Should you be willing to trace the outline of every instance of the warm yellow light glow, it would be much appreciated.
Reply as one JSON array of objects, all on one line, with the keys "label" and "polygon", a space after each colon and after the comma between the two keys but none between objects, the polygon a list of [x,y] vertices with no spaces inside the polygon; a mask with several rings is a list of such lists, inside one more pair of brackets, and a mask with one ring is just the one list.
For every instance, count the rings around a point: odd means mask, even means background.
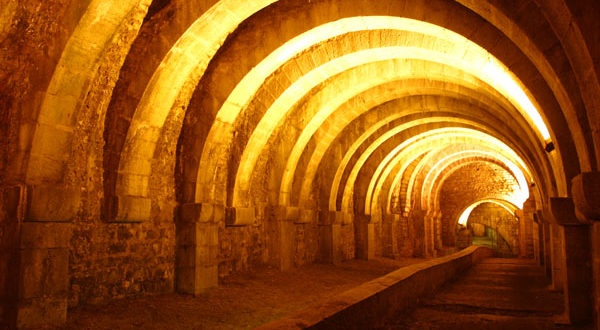
[{"label": "warm yellow light glow", "polygon": [[514,215],[515,210],[517,207],[513,205],[509,202],[500,200],[486,199],[487,200],[482,200],[474,203],[466,208],[462,213],[459,218],[458,223],[464,226],[466,226],[468,220],[471,213],[475,208],[481,204],[486,203],[491,203],[496,204],[506,209],[510,213]]},{"label": "warm yellow light glow", "polygon": [[[452,145],[452,152],[434,164],[429,170],[424,179],[422,184],[421,201],[421,209],[431,209],[434,207],[430,204],[431,192],[434,183],[447,166],[460,159],[464,159],[473,156],[485,156],[503,163],[509,161],[502,154],[494,151],[494,154],[485,150],[493,150],[481,145],[474,146],[475,145]],[[391,204],[395,188],[398,187],[406,169],[411,163],[425,152],[415,155],[407,161],[402,162],[402,166],[393,181],[388,192],[386,200],[386,211],[391,214]],[[439,146],[441,147],[431,151],[428,156],[419,161],[423,164],[431,160],[427,159],[438,155],[445,150],[444,146]],[[405,205],[410,205],[410,199],[413,194],[407,190]],[[373,207],[378,205],[378,195],[375,195],[373,202]],[[520,170],[521,173],[530,175],[527,169]],[[520,191],[527,189],[527,186],[520,186]]]},{"label": "warm yellow light glow", "polygon": [[[28,162],[27,179],[34,181],[53,181],[59,178],[50,178],[51,175],[62,175],[63,168],[62,163],[68,159],[69,153],[63,152],[70,149],[71,137],[77,117],[82,98],[86,97],[91,79],[95,78],[99,63],[105,54],[107,45],[111,45],[111,41],[127,23],[133,29],[135,24],[126,18],[138,8],[142,7],[139,0],[93,0],[88,2],[87,7],[71,36],[65,46],[55,70],[49,83],[39,111],[38,122],[31,143],[30,158]],[[6,8],[7,2],[3,2],[0,11]],[[47,142],[49,136],[53,136],[52,143]],[[22,4],[29,3],[18,1],[16,3]],[[4,87],[6,82],[1,83]]]},{"label": "warm yellow light glow", "polygon": [[[347,180],[344,192],[344,197],[342,209],[345,210],[349,209],[349,205],[352,190],[359,171],[362,166],[374,151],[383,143],[404,130],[415,126],[428,123],[445,121],[452,122],[460,122],[474,124],[473,122],[450,117],[431,117],[414,120],[410,122],[404,123],[393,128],[383,134],[379,137],[363,152],[355,164]],[[330,193],[329,210],[333,211],[337,210],[336,201],[341,180],[346,167],[352,156],[360,146],[360,142],[365,140],[358,139],[347,151],[339,165],[334,178]],[[397,153],[412,143],[427,136],[428,132],[420,135],[410,138],[405,141],[393,150],[386,158],[388,161]],[[384,160],[377,169],[380,173],[380,167],[387,161]],[[432,130],[433,134],[440,130]],[[370,194],[366,197],[370,199]],[[368,186],[372,187],[372,183]]]},{"label": "warm yellow light glow", "polygon": [[[446,157],[433,166],[425,178],[424,182],[435,182],[440,174],[444,171],[445,167],[450,164],[450,161],[455,161],[456,156],[463,158],[470,154],[474,154],[480,156],[482,155],[499,161],[509,168],[518,184],[516,193],[517,195],[511,198],[517,206],[522,207],[525,202],[529,197],[529,191],[528,182],[522,170],[511,161],[499,153],[493,153],[483,150],[465,150],[453,154]],[[422,196],[421,206],[430,205],[429,203],[430,193],[428,194],[423,193]],[[427,187],[433,187],[433,184],[423,184],[423,190]]]},{"label": "warm yellow light glow", "polygon": [[[236,178],[233,201],[235,206],[241,191],[247,191],[250,177],[260,151],[277,125],[294,103],[316,85],[310,81],[322,81],[333,75],[358,65],[379,60],[402,57],[427,60],[456,67],[462,70],[487,79],[487,83],[495,87],[499,86],[493,78],[483,73],[482,69],[492,55],[467,39],[444,28],[423,22],[393,17],[363,17],[340,20],[344,22],[330,23],[307,32],[284,45],[265,60],[236,89],[217,116],[220,122],[233,122],[241,110],[256,91],[256,81],[262,81],[286,60],[310,44],[310,39],[314,44],[340,34],[363,29],[391,28],[413,31],[437,37],[449,42],[443,43],[443,49],[427,49],[416,47],[391,47],[381,48],[375,52],[360,51],[361,55],[346,55],[331,61],[342,67],[323,65],[309,73],[310,78],[303,77],[291,85],[275,102],[267,112],[253,134],[244,152]],[[319,126],[316,120],[306,133],[309,139],[310,132],[316,130],[313,126]],[[328,115],[317,115],[323,121]],[[511,88],[505,88],[501,91],[511,91]],[[436,43],[427,46],[435,48]],[[309,141],[304,136],[302,141]],[[363,28],[357,27],[364,23]],[[520,109],[519,103],[515,106]],[[518,97],[509,98],[514,100]],[[405,52],[410,53],[403,56]]]},{"label": "warm yellow light glow", "polygon": [[[478,69],[465,62],[457,62],[444,53],[438,53],[419,48],[409,47],[386,47],[370,49],[349,54],[335,59],[313,70],[292,84],[271,106],[267,111],[251,136],[242,156],[235,183],[233,205],[238,205],[239,198],[244,199],[241,192],[247,192],[252,172],[259,156],[272,133],[287,113],[306,93],[329,77],[357,66],[368,63],[396,58],[405,58],[434,61],[438,63],[457,67],[462,70],[469,72],[477,71]],[[307,134],[302,137],[301,144],[305,145],[316,129],[338,106],[325,106],[315,117],[307,130]],[[329,102],[338,105],[359,91],[369,88],[382,82],[370,80],[351,89],[341,91],[339,98]],[[297,149],[293,157],[298,157],[301,150]],[[486,81],[494,87],[494,81]]]},{"label": "warm yellow light glow", "polygon": [[[402,166],[399,170],[396,176],[392,182],[389,189],[387,199],[386,197],[387,212],[391,214],[391,202],[393,197],[394,191],[394,187],[398,187],[402,178],[404,173],[410,164],[414,162],[417,158],[423,155],[424,153],[433,152],[432,150],[420,150],[420,152],[413,155],[409,157],[402,157],[406,160],[402,162]],[[375,207],[378,203],[379,197],[376,194],[373,204]]]},{"label": "warm yellow light glow", "polygon": [[[382,104],[390,100],[397,99],[410,95],[427,95],[432,94],[454,95],[447,90],[427,88],[393,88],[380,93],[365,95],[359,94],[355,97],[360,97],[360,101],[345,104],[334,111],[343,111],[344,115],[340,118],[335,118],[335,124],[328,127],[325,134],[321,134],[316,141],[317,144],[306,167],[305,173],[302,177],[302,184],[299,201],[299,206],[306,206],[312,183],[320,162],[326,151],[335,138],[340,134],[343,128],[355,118],[377,105]],[[288,160],[281,185],[279,201],[280,205],[288,205],[293,182],[299,157],[305,148],[305,144],[301,144],[297,142]],[[424,104],[413,104],[408,108],[403,108],[401,113],[394,114],[379,122],[368,127],[366,131],[353,143],[351,148],[357,148],[367,138],[384,125],[400,117],[440,107],[438,103],[428,105],[427,100],[423,100]],[[433,79],[430,74],[424,74],[422,78]],[[461,81],[458,83],[468,85],[468,81]],[[466,97],[466,94],[458,94],[462,97]],[[421,79],[418,75],[413,79]],[[477,88],[474,84],[473,88]]]},{"label": "warm yellow light glow", "polygon": [[[339,57],[311,71],[299,79],[281,94],[266,112],[252,134],[244,150],[239,166],[234,189],[233,206],[243,199],[243,192],[247,192],[252,174],[257,160],[272,133],[292,107],[309,91],[330,77],[350,69],[364,64],[400,58],[423,60],[434,59],[434,62],[443,62],[443,55],[425,49],[410,47],[385,47],[364,50]],[[336,97],[329,100],[323,105],[304,131],[292,156],[297,161],[302,151],[312,135],[329,115],[343,103],[356,94],[380,84],[403,77],[409,78],[414,76],[413,67],[405,66],[393,71],[386,71],[375,77],[341,91]],[[290,181],[289,172],[285,172],[288,176],[284,181]],[[432,72],[431,77],[436,77]]]},{"label": "warm yellow light glow", "polygon": [[[437,162],[430,170],[425,177],[424,183],[422,186],[423,191],[421,195],[421,207],[426,208],[431,205],[431,189],[433,188],[433,184],[444,170],[445,168],[458,159],[469,157],[473,155],[482,156],[497,160],[507,166],[513,175],[518,184],[515,190],[515,195],[506,197],[514,204],[521,208],[524,203],[529,197],[529,193],[528,182],[523,171],[510,160],[505,157],[500,153],[494,152],[494,153],[484,150],[462,150],[447,156]],[[407,194],[407,198],[410,198],[411,194]]]},{"label": "warm yellow light glow", "polygon": [[493,81],[497,82],[497,88],[506,92],[502,94],[509,95],[515,102],[519,104],[522,110],[526,112],[525,118],[529,118],[533,123],[545,140],[550,140],[550,134],[539,112],[517,81],[516,77],[509,72],[505,68],[497,59],[490,57],[488,63],[483,67],[482,72],[488,76]]},{"label": "warm yellow light glow", "polygon": [[[411,148],[424,148],[420,144],[425,142],[428,149],[432,149],[451,142],[456,143],[453,139],[464,138],[474,138],[480,140],[484,144],[496,149],[500,152],[505,152],[523,164],[523,168],[527,168],[524,164],[512,149],[499,140],[487,134],[475,130],[463,128],[444,128],[429,131],[418,136],[426,137],[431,132],[432,136],[449,131],[457,132],[446,140],[434,143],[426,139],[414,144]],[[382,188],[383,183],[397,163],[404,158],[396,155],[400,151],[399,146],[387,155],[385,159],[382,161],[373,175],[367,192],[365,204],[365,213],[369,215],[372,196],[378,196]],[[344,192],[343,210],[347,208],[351,198],[354,181],[349,180],[356,177],[351,175],[346,184],[346,188]],[[357,174],[362,164],[357,163],[353,169]],[[521,201],[522,196],[529,196],[528,190],[519,195]],[[515,166],[516,170],[522,175],[522,172]],[[525,188],[528,181],[524,180]],[[406,204],[410,205],[410,198]],[[478,124],[470,124],[476,126]]]}]

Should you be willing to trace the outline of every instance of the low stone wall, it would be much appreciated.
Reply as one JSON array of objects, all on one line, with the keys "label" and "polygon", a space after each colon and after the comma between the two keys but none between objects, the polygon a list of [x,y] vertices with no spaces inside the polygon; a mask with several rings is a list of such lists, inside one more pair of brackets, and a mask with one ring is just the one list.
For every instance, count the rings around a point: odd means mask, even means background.
[{"label": "low stone wall", "polygon": [[356,287],[319,304],[311,306],[293,315],[275,321],[258,328],[262,330],[271,329],[297,329],[301,328],[324,329],[363,329],[381,326],[387,320],[399,312],[417,304],[420,298],[431,293],[458,274],[463,272],[482,259],[491,256],[491,252],[488,248],[472,246],[454,254],[401,268],[391,273]]}]

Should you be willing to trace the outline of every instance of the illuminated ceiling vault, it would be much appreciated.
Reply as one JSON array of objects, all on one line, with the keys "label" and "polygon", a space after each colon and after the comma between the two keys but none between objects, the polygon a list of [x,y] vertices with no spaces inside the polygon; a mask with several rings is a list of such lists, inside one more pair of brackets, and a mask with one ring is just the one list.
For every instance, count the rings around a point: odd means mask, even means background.
[{"label": "illuminated ceiling vault", "polygon": [[[395,166],[404,166],[417,155],[443,146],[439,143],[429,142],[419,135],[444,126],[438,138],[449,146],[458,143],[454,127],[469,127],[460,138],[472,142],[475,153],[480,147],[518,175],[523,197],[529,195],[522,173],[535,183],[540,197],[568,194],[569,179],[580,170],[596,168],[593,142],[582,137],[585,124],[576,120],[582,101],[566,87],[537,45],[491,4],[448,4],[448,13],[435,18],[390,1],[374,7],[369,1],[360,1],[341,12],[342,0],[303,5],[303,16],[278,15],[268,27],[264,22],[272,12],[294,10],[293,1],[272,4],[269,10],[258,12],[275,1],[220,1],[193,20],[168,50],[163,44],[164,57],[148,59],[156,70],[139,74],[147,86],[136,91],[138,98],[121,147],[108,145],[116,156],[113,183],[112,193],[132,202],[118,206],[139,210],[134,201],[149,197],[148,182],[156,150],[167,124],[182,127],[182,201],[213,203],[234,207],[251,207],[258,203],[315,208],[314,177],[324,176],[323,159],[341,158],[332,174],[328,196],[318,196],[329,201],[328,209],[352,212],[355,180],[367,159],[390,144],[398,145],[382,161],[376,171],[361,175],[368,183],[366,213],[370,213],[371,202],[384,200],[382,187]],[[30,181],[48,181],[67,162],[61,152],[70,132],[52,148],[36,142],[56,126],[71,127],[86,90],[103,55],[103,47],[119,33],[124,18],[142,1],[93,1],[66,47],[40,112],[40,127],[34,135],[29,170]],[[452,13],[463,13],[467,8],[489,19],[487,23],[468,17],[460,25],[478,21],[469,31],[481,29],[485,31],[472,36],[447,17]],[[327,155],[337,149],[343,149],[346,136],[339,136],[350,126],[361,133],[341,157]],[[136,78],[124,75],[117,83],[111,106],[118,103],[120,94]],[[511,44],[511,52],[496,55],[490,39]],[[78,42],[94,37],[96,48],[80,53]],[[542,149],[550,141],[558,148],[550,155]],[[371,118],[387,111],[392,115],[375,123]],[[386,110],[385,102],[398,102],[396,109]],[[419,140],[420,150],[403,150]],[[49,164],[56,172],[36,170]],[[134,214],[136,210],[118,210],[118,214]],[[65,115],[55,116],[57,106]],[[108,14],[115,19],[96,19]],[[410,190],[429,190],[410,185]],[[332,205],[340,197],[342,206]],[[441,171],[446,162],[435,165]],[[242,22],[241,30],[231,35]],[[263,163],[276,162],[271,168]],[[368,122],[359,127],[356,121]]]},{"label": "illuminated ceiling vault", "polygon": [[[554,21],[532,23],[523,30],[504,8],[491,2],[445,1],[414,7],[403,1],[365,1],[324,0],[315,2],[254,0],[250,1],[221,0],[209,6],[196,6],[173,0],[165,8],[178,8],[172,22],[163,26],[164,36],[143,34],[153,23],[143,25],[138,38],[128,38],[132,51],[121,56],[124,68],[102,113],[106,110],[104,168],[105,205],[110,218],[137,221],[150,216],[150,179],[160,144],[177,142],[177,157],[166,160],[176,165],[177,195],[180,203],[197,202],[242,209],[267,205],[318,211],[338,211],[369,215],[393,212],[392,197],[402,194],[405,211],[415,207],[430,211],[438,206],[435,190],[448,166],[474,156],[500,164],[518,180],[519,192],[502,198],[520,208],[529,196],[535,196],[538,206],[552,196],[568,196],[571,178],[580,172],[597,169],[598,141],[584,118],[596,119],[597,101],[574,91],[583,88],[598,91],[598,80],[586,80],[585,88],[580,83],[584,65],[591,59],[583,55],[560,77],[556,68],[574,55],[575,47],[550,34],[541,40],[533,39],[530,30],[543,29]],[[92,1],[66,45],[42,103],[25,173],[30,183],[62,180],[77,119],[94,87],[99,71],[110,66],[105,57],[106,47],[142,22],[126,25],[132,14],[146,10],[149,1],[97,1]],[[135,57],[144,52],[139,45],[150,42],[156,54],[145,59],[144,68],[136,67]],[[545,45],[563,41],[565,49],[554,57],[544,56]],[[60,136],[52,146],[42,142],[49,136]],[[442,7],[434,13],[416,8]],[[190,10],[184,18],[181,8]]]},{"label": "illuminated ceiling vault", "polygon": [[[413,239],[422,256],[431,256],[452,242],[456,223],[466,224],[471,211],[483,203],[497,204],[519,217],[547,214],[552,198],[571,198],[589,214],[592,203],[575,199],[584,173],[597,172],[600,155],[600,22],[588,8],[598,8],[598,1],[398,0],[97,0],[73,1],[58,12],[51,11],[60,1],[50,0],[39,5],[55,21],[25,32],[18,30],[19,13],[35,11],[25,2],[14,2],[0,11],[0,41],[23,38],[28,55],[7,48],[10,79],[0,97],[11,96],[2,109],[1,183],[27,188],[25,217],[33,222],[69,223],[75,232],[89,232],[100,237],[117,237],[115,227],[140,230],[133,238],[144,252],[148,245],[146,231],[160,232],[172,257],[171,280],[185,286],[185,274],[217,280],[216,272],[248,269],[250,263],[266,263],[278,258],[281,267],[316,261],[337,229],[345,258],[372,256],[390,242],[370,238],[386,232],[387,223],[420,224],[420,231],[404,228],[401,240]],[[205,241],[191,243],[195,248],[206,247],[224,265],[204,264],[192,269],[174,256],[202,223]],[[79,250],[102,254],[98,247],[76,235],[66,245],[76,257]],[[87,269],[91,263],[83,257],[71,261],[70,270],[86,269],[101,278],[106,269]],[[286,243],[307,240],[303,252]],[[161,262],[149,258],[148,269]],[[71,284],[83,275],[71,274]],[[378,250],[367,245],[376,240]],[[470,177],[475,183],[459,181]]]}]

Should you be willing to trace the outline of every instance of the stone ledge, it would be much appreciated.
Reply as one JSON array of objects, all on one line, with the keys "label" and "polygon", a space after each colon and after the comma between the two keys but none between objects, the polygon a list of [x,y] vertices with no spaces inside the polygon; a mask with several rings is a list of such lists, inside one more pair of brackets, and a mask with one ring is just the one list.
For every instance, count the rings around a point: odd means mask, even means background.
[{"label": "stone ledge", "polygon": [[354,220],[354,214],[341,211],[320,211],[319,214],[318,225],[331,225],[335,224],[346,225],[352,223]]},{"label": "stone ledge", "polygon": [[251,207],[247,208],[239,207],[227,207],[225,214],[225,222],[227,226],[245,226],[254,224],[255,220],[255,208]]},{"label": "stone ledge", "polygon": [[583,222],[592,221],[600,221],[600,172],[585,172],[587,173],[582,173],[572,179],[572,185],[571,190],[573,197],[573,201],[575,205],[578,218]]},{"label": "stone ledge", "polygon": [[480,260],[491,255],[491,251],[483,247],[470,247],[464,250],[451,255],[401,268],[389,274],[366,283],[323,302],[312,306],[290,316],[272,322],[257,328],[262,330],[273,329],[301,329],[310,327],[317,329],[363,329],[381,326],[384,321],[399,312],[417,304],[419,298],[432,292],[454,277],[459,273],[469,268]]},{"label": "stone ledge", "polygon": [[562,226],[575,225],[585,225],[577,219],[574,206],[573,199],[569,198],[558,197],[554,197],[549,200],[549,205],[548,216],[546,217],[553,221],[552,224],[557,224]]},{"label": "stone ledge", "polygon": [[189,203],[180,205],[179,210],[180,220],[184,222],[197,222],[206,223],[210,222],[217,223],[221,222],[225,217],[225,210],[224,206],[220,205],[216,205],[208,203]]}]

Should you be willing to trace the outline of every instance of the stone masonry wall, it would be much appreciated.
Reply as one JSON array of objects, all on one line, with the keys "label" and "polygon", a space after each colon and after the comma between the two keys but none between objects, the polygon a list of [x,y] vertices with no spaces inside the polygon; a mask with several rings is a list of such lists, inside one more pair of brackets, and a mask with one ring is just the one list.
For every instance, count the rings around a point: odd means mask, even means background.
[{"label": "stone masonry wall", "polygon": [[467,207],[477,201],[488,198],[499,198],[505,195],[513,194],[515,190],[516,181],[511,174],[501,167],[480,162],[476,162],[461,167],[449,176],[443,184],[440,194],[440,209],[442,213],[442,238],[444,245],[453,246],[454,242],[455,227],[461,212]]}]

